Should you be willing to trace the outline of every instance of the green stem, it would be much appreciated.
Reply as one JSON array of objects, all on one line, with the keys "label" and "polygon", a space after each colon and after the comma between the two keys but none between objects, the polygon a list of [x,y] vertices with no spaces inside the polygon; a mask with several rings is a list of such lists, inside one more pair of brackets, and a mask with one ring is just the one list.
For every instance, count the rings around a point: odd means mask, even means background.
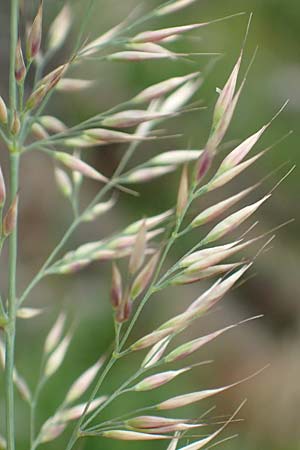
[{"label": "green stem", "polygon": [[10,62],[9,85],[9,90],[10,102],[11,114],[16,108],[16,100],[17,94],[16,90],[15,69],[15,57],[18,35],[18,27],[19,5],[19,0],[11,0],[11,13],[10,18],[11,16],[10,27]]},{"label": "green stem", "polygon": [[137,148],[140,142],[131,143],[121,159],[119,164],[109,183],[106,184],[97,195],[90,204],[75,220],[71,225],[61,240],[49,256],[41,268],[36,275],[29,284],[23,293],[19,300],[19,306],[23,303],[33,288],[41,281],[44,276],[45,272],[49,265],[60,251],[81,222],[83,216],[111,189],[118,183],[118,178],[121,173],[124,169]]},{"label": "green stem", "polygon": [[156,291],[158,287],[159,283],[157,283],[158,279],[160,273],[164,263],[171,249],[179,236],[179,231],[186,214],[193,200],[194,192],[194,187],[190,193],[188,202],[181,215],[177,219],[175,227],[171,234],[169,238],[166,246],[161,257],[156,271],[151,284],[147,292],[142,300],[139,305],[131,321],[121,342],[120,346],[120,350],[123,348],[130,334],[142,311],[145,305],[150,298]]},{"label": "green stem", "polygon": [[[15,433],[14,424],[15,420],[14,401],[14,386],[13,382],[14,360],[15,337],[16,315],[17,306],[16,297],[16,274],[17,252],[17,228],[16,226],[9,238],[9,281],[8,304],[8,323],[6,329],[6,352],[5,375],[5,390],[6,412],[6,424],[7,446],[8,450],[15,450]],[[19,153],[11,153],[10,158],[10,195],[13,200],[18,190],[19,168]]]},{"label": "green stem", "polygon": [[82,415],[78,421],[75,427],[66,449],[67,450],[71,450],[79,437],[80,437],[80,429],[83,422],[85,418],[89,408],[92,401],[95,397],[107,375],[117,360],[114,356],[112,356],[98,380],[90,396],[84,411]]}]

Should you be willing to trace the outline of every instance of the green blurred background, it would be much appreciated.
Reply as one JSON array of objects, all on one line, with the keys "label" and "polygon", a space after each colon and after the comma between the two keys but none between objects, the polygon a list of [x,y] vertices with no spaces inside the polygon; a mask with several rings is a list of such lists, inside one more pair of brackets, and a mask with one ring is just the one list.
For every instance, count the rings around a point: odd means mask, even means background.
[{"label": "green blurred background", "polygon": [[[233,291],[218,308],[196,324],[185,336],[196,336],[256,314],[265,314],[263,319],[238,328],[207,347],[197,358],[215,360],[212,365],[200,368],[150,395],[130,395],[112,405],[107,414],[118,414],[142,404],[180,392],[223,385],[244,377],[269,363],[270,367],[261,375],[229,392],[204,404],[197,404],[187,411],[197,417],[213,404],[217,408],[210,414],[217,423],[222,415],[228,416],[244,398],[249,399],[241,414],[246,421],[231,426],[226,435],[238,433],[237,439],[222,444],[222,448],[233,450],[300,450],[299,412],[300,406],[300,320],[298,267],[300,256],[298,235],[299,221],[298,168],[276,191],[270,202],[258,213],[258,231],[266,231],[291,218],[296,221],[278,232],[272,248],[257,259],[251,278],[238,289]],[[257,45],[258,52],[226,141],[242,140],[266,123],[286,100],[290,99],[289,105],[267,132],[258,148],[271,144],[290,130],[295,132],[265,157],[252,169],[214,197],[214,201],[251,184],[285,163],[283,167],[259,188],[262,194],[270,189],[291,166],[299,162],[299,127],[300,93],[299,89],[300,69],[299,56],[300,0],[199,0],[194,6],[165,18],[160,25],[168,26],[212,19],[244,11],[246,15],[212,25],[193,33],[172,47],[178,51],[203,52],[218,52],[223,53],[196,96],[209,109],[186,114],[165,124],[169,134],[183,132],[183,138],[141,145],[137,158],[141,160],[150,154],[188,146],[200,149],[205,144],[217,87],[222,87],[239,53],[250,11],[254,13],[243,66],[245,71]],[[19,322],[17,349],[17,366],[33,388],[36,381],[44,337],[60,309],[65,308],[70,312],[70,323],[76,322],[77,332],[64,366],[47,386],[42,396],[38,420],[41,424],[64,395],[70,382],[107,350],[114,336],[108,295],[110,275],[110,264],[95,264],[73,277],[46,279],[32,294],[29,304],[46,308],[42,318]],[[70,211],[55,187],[52,166],[47,158],[33,152],[22,164],[19,290],[24,288],[62,234],[70,219]],[[149,84],[174,76],[205,68],[210,57],[193,57],[192,61],[113,64],[92,62],[76,69],[73,76],[97,80],[94,88],[77,95],[59,94],[54,97],[49,110],[70,125],[129,98]],[[68,248],[74,248],[81,243],[98,239],[142,216],[162,212],[175,202],[177,173],[141,188],[141,199],[122,196],[114,210],[93,225],[81,227],[71,240]],[[150,302],[135,331],[136,337],[152,329],[196,297],[202,287],[195,286],[171,289]],[[161,2],[149,0],[143,3],[127,0],[97,1],[86,35],[96,37],[124,18],[139,4],[144,12]],[[0,94],[5,97],[7,81],[7,45],[9,0],[1,0],[1,53]],[[111,174],[124,149],[116,146],[88,152],[88,160],[105,173]],[[52,64],[63,62],[77,36],[79,24],[86,13],[85,8],[86,1],[72,0],[75,26],[66,46]],[[104,386],[104,392],[109,392],[130,373],[139,361],[138,356],[120,364]],[[102,449],[141,448],[141,444],[112,442],[94,439],[77,448]],[[18,400],[19,449],[26,448],[28,409]],[[47,27],[59,10],[63,1],[45,2]],[[169,262],[182,254],[200,235],[195,234],[177,246]],[[96,192],[97,186],[87,183],[83,193],[83,204]],[[26,17],[31,18],[37,2],[25,0]],[[62,448],[66,433],[60,440],[48,446],[53,449]],[[2,284],[6,288],[6,259],[3,259]],[[154,448],[166,448],[166,444],[157,443]],[[2,150],[2,165],[7,158]],[[153,448],[151,444],[142,444],[144,448]],[[208,198],[199,208],[212,199]],[[158,22],[149,26],[158,27]]]}]

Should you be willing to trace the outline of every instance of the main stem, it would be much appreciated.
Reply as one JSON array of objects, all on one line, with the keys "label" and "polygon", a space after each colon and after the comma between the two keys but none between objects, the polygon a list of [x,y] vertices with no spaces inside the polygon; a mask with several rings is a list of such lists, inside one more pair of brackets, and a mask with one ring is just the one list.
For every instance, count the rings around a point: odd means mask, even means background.
[{"label": "main stem", "polygon": [[[15,450],[15,433],[14,424],[15,420],[14,403],[14,385],[13,381],[14,361],[15,338],[16,318],[17,301],[16,300],[16,274],[17,252],[17,228],[16,226],[9,238],[9,278],[8,301],[8,323],[6,329],[6,353],[5,376],[5,389],[6,411],[6,424],[7,446],[7,450]],[[11,198],[13,200],[18,190],[19,170],[19,153],[10,153],[10,192]]]},{"label": "main stem", "polygon": [[[15,422],[14,399],[14,386],[13,382],[14,362],[15,338],[16,314],[16,273],[17,251],[17,228],[16,226],[9,238],[9,278],[8,301],[8,323],[6,329],[6,350],[5,373],[5,392],[6,414],[6,428],[7,450],[15,450]],[[12,120],[13,112],[16,108],[17,97],[15,75],[15,54],[18,36],[18,28],[19,0],[11,0],[10,41],[10,63],[9,86],[9,97],[11,113],[10,121]],[[13,200],[18,191],[19,167],[19,153],[10,153],[10,191],[11,201]]]}]

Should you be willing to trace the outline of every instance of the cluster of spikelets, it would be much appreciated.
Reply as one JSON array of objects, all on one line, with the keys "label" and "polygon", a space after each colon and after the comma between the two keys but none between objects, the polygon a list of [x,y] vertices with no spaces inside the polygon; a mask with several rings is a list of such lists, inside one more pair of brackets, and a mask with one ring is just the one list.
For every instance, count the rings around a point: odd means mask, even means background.
[{"label": "cluster of spikelets", "polygon": [[[194,367],[188,364],[180,369],[165,370],[160,368],[184,359],[211,341],[239,324],[232,325],[168,350],[174,338],[221,300],[251,266],[251,261],[228,262],[228,260],[265,236],[245,240],[245,235],[228,243],[215,244],[248,219],[269,198],[270,193],[228,215],[227,211],[251,193],[258,185],[252,186],[200,212],[187,225],[182,226],[191,205],[202,196],[227,184],[262,157],[268,149],[247,159],[248,155],[271,122],[246,139],[225,157],[212,177],[207,176],[229,126],[245,81],[237,88],[243,50],[215,104],[210,134],[204,150],[172,150],[159,154],[136,167],[127,170],[127,164],[141,142],[160,138],[153,134],[153,128],[164,120],[189,111],[185,106],[201,85],[202,79],[199,72],[168,79],[146,88],[124,103],[70,128],[58,118],[42,114],[50,97],[56,90],[74,92],[88,88],[92,82],[65,77],[71,67],[91,59],[118,61],[137,61],[163,59],[173,60],[189,54],[176,54],[167,47],[187,32],[209,25],[210,22],[132,33],[135,27],[150,19],[175,12],[192,4],[195,0],[168,1],[134,23],[125,21],[92,42],[79,43],[70,60],[45,75],[43,73],[48,61],[63,44],[71,26],[71,8],[66,5],[50,27],[46,50],[42,52],[42,2],[27,35],[26,42],[18,41],[15,60],[15,78],[18,89],[18,107],[12,112],[0,97],[0,133],[10,152],[23,155],[32,150],[42,151],[55,161],[55,175],[58,186],[73,207],[74,221],[65,236],[18,300],[18,317],[28,319],[37,316],[42,310],[22,306],[31,291],[45,276],[53,274],[72,274],[96,260],[113,260],[111,297],[116,334],[114,350],[110,358],[101,358],[75,381],[55,413],[44,423],[39,431],[35,432],[34,417],[40,392],[48,380],[60,368],[71,341],[71,333],[64,334],[66,317],[61,313],[46,339],[40,379],[33,393],[15,368],[14,381],[24,400],[30,405],[32,414],[31,449],[59,437],[71,421],[77,421],[67,449],[71,449],[79,437],[97,436],[122,440],[170,440],[169,450],[196,450],[208,446],[233,419],[236,413],[221,428],[209,435],[195,435],[195,430],[208,424],[202,419],[174,418],[157,415],[137,415],[133,410],[123,417],[101,422],[101,412],[116,398],[128,392],[142,392],[158,388]],[[175,207],[152,217],[141,219],[101,241],[88,242],[60,257],[56,258],[66,240],[79,224],[93,221],[117,205],[117,195],[101,200],[110,191],[133,193],[131,187],[174,171],[183,166]],[[171,286],[192,283],[211,278],[218,279],[183,311],[133,343],[126,345],[132,330],[144,306],[154,294]],[[114,143],[129,144],[115,173],[110,179],[83,161],[84,149]],[[130,354],[145,349],[149,350],[136,372],[113,393],[99,396],[100,386],[116,361]],[[143,409],[146,414],[176,409],[218,394],[239,383],[179,395]],[[170,249],[181,237],[197,228],[215,222],[210,231],[166,271],[162,270]],[[84,177],[103,184],[98,194],[84,210],[80,211],[79,194]],[[3,221],[1,244],[16,226],[17,197],[8,209]],[[31,92],[25,97],[26,77],[32,65],[35,70],[35,81]],[[0,182],[1,212],[5,204],[5,181],[1,173]],[[115,261],[128,257],[127,273],[123,274]],[[85,403],[76,403],[90,388],[92,392]],[[1,323],[5,328],[6,312],[2,304]],[[1,343],[1,362],[5,367],[5,349]],[[192,442],[186,445],[179,445],[182,439]],[[127,128],[135,128],[134,132],[123,132]],[[164,235],[163,241],[158,242],[157,237]],[[22,54],[26,47],[26,59]]]}]

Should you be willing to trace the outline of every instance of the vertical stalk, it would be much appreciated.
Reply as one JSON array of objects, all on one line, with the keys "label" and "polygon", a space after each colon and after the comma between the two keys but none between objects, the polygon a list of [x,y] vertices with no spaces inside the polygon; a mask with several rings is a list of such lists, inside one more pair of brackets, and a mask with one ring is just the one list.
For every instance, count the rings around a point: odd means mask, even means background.
[{"label": "vertical stalk", "polygon": [[16,100],[17,94],[16,90],[15,69],[15,57],[18,35],[18,27],[19,5],[19,0],[11,0],[10,25],[10,62],[9,85],[9,94],[11,113],[16,109]]},{"label": "vertical stalk", "polygon": [[[9,241],[9,281],[8,304],[8,323],[6,329],[6,351],[5,374],[5,392],[6,414],[6,428],[7,450],[15,450],[15,423],[14,400],[14,387],[13,382],[14,360],[15,336],[16,314],[16,271],[17,249],[17,226],[10,236]],[[17,98],[15,74],[15,54],[18,36],[18,28],[19,0],[11,0],[10,25],[10,61],[9,84],[9,97],[11,112],[11,121],[13,116],[13,112],[16,108]],[[19,153],[10,153],[10,192],[11,200],[13,200],[18,190],[19,166]]]},{"label": "vertical stalk", "polygon": [[[17,228],[16,226],[9,238],[9,278],[8,301],[8,323],[6,329],[6,353],[5,376],[5,390],[6,412],[6,424],[7,450],[15,450],[15,433],[14,424],[15,420],[14,403],[14,386],[13,382],[14,360],[15,336],[16,314],[17,305],[16,304],[16,274],[17,252]],[[13,200],[18,190],[19,170],[19,153],[10,153],[10,190],[11,200]]]}]

